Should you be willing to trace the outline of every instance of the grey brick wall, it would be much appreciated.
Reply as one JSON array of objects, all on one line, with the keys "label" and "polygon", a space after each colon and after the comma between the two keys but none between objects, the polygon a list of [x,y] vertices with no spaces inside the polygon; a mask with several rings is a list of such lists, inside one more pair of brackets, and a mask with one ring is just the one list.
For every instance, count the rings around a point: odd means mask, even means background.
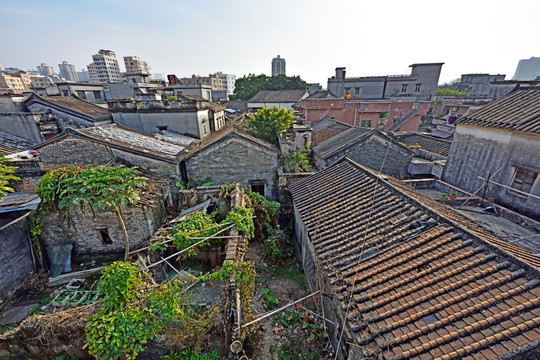
[{"label": "grey brick wall", "polygon": [[215,185],[227,182],[231,183],[237,181],[249,187],[251,180],[265,180],[265,196],[270,199],[277,199],[277,187],[275,183],[277,176],[277,150],[273,150],[259,146],[247,140],[237,137],[231,137],[220,142],[211,145],[186,160],[186,167],[190,181],[196,176],[209,177],[213,180]]},{"label": "grey brick wall", "polygon": [[75,137],[67,136],[66,138],[50,143],[38,149],[38,154],[42,161],[44,169],[48,171],[59,166],[63,166],[87,164],[106,164],[118,158],[149,173],[169,178],[176,179],[179,173],[179,169],[178,164],[160,160],[108,147],[108,146]]},{"label": "grey brick wall", "polygon": [[[42,214],[43,229],[40,237],[44,246],[50,246],[70,243],[74,244],[73,257],[118,255],[123,254],[125,247],[125,238],[116,212],[112,211],[95,212],[94,217],[88,206],[84,212],[77,208],[72,208],[66,218],[62,220],[62,215],[56,212],[50,212]],[[148,239],[162,224],[166,216],[164,203],[160,195],[156,195],[155,207],[130,207],[121,209],[128,233],[131,251]],[[106,229],[111,240],[112,244],[106,244],[99,229]]]},{"label": "grey brick wall", "polygon": [[34,271],[28,232],[26,221],[26,217],[22,217],[0,228],[0,303],[8,299],[16,289],[24,283]]}]

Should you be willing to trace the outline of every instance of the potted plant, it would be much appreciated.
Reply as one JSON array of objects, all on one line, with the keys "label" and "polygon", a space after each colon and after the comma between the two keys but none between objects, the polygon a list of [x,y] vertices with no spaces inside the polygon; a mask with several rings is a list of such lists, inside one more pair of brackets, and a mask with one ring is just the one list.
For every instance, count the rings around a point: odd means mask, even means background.
[{"label": "potted plant", "polygon": [[455,192],[451,192],[449,197],[451,201],[452,200],[455,200],[457,197],[457,193]]}]

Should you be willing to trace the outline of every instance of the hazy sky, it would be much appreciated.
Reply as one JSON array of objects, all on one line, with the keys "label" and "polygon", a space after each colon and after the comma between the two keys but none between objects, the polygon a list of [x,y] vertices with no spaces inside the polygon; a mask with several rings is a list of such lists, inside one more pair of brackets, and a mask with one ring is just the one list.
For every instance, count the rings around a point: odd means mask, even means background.
[{"label": "hazy sky", "polygon": [[513,76],[519,59],[540,56],[540,0],[466,0],[439,1],[435,0],[347,1],[243,0],[211,1],[152,0],[148,1],[124,0],[59,1],[51,0],[0,0],[1,28],[0,64],[5,67],[34,68],[43,62],[56,68],[63,59],[75,65],[79,71],[92,61],[91,55],[104,48],[115,51],[123,70],[123,56],[136,55],[149,62],[152,72],[173,73],[180,77],[220,71],[237,75],[271,73],[271,59],[279,54],[286,59],[287,75],[299,75],[308,82],[318,82],[326,88],[327,78],[333,75],[335,67],[346,66],[348,76],[362,76],[410,73],[409,64],[427,62],[444,62],[440,82],[450,81],[465,73],[479,73],[506,74],[508,80]]}]

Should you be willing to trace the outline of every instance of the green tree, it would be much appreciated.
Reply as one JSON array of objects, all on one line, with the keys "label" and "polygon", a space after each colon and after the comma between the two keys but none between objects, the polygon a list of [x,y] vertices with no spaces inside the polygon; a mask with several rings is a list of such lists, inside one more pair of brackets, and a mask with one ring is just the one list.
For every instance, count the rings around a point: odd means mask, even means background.
[{"label": "green tree", "polygon": [[449,88],[441,88],[436,90],[436,95],[445,96],[467,96],[471,95],[467,88],[466,89],[461,91],[457,90],[453,90]]},{"label": "green tree", "polygon": [[[4,164],[10,160],[5,159],[4,154],[0,154],[0,196],[5,196],[8,192],[14,192],[14,189],[8,186],[10,180],[20,180],[20,178],[14,175],[13,175],[16,169],[16,167],[6,165]],[[0,201],[3,199],[0,197]]]},{"label": "green tree", "polygon": [[277,139],[280,133],[284,130],[286,130],[294,123],[292,110],[288,110],[284,108],[279,108],[274,107],[272,108],[266,107],[258,110],[254,117],[248,120],[248,131],[255,136],[273,143],[277,143]]},{"label": "green tree", "polygon": [[263,74],[259,75],[250,74],[236,80],[234,94],[230,97],[233,99],[239,99],[248,100],[254,96],[258,91],[265,90],[293,90],[300,89],[307,90],[308,86],[307,83],[298,76],[289,77],[284,75],[281,75],[269,77]]},{"label": "green tree", "polygon": [[44,175],[35,192],[40,196],[43,207],[61,211],[67,211],[78,204],[83,210],[85,205],[89,205],[92,211],[98,210],[102,211],[111,207],[116,212],[124,233],[126,246],[125,253],[126,260],[129,252],[129,240],[124,220],[120,208],[132,204],[136,204],[140,198],[137,190],[148,182],[135,167],[129,168],[122,165],[118,166],[109,166],[100,165],[89,168],[76,167],[55,169]]}]

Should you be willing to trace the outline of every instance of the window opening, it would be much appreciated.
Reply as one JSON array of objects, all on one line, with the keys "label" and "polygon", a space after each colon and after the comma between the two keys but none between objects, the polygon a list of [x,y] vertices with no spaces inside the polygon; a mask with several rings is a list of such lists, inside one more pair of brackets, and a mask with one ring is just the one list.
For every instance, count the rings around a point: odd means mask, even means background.
[{"label": "window opening", "polygon": [[113,243],[108,232],[108,229],[99,229],[100,234],[104,243],[107,244],[111,244]]}]

